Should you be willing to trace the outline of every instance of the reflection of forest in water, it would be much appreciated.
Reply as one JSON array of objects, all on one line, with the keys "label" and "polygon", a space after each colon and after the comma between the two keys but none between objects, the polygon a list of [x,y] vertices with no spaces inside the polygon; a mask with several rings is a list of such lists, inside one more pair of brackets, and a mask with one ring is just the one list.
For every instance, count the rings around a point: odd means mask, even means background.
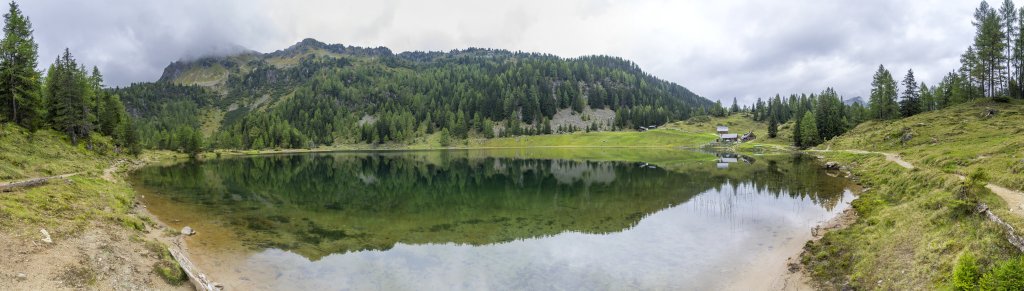
[{"label": "reflection of forest in water", "polygon": [[470,157],[461,151],[429,152],[308,154],[234,158],[140,169],[133,176],[133,184],[200,212],[217,213],[219,222],[233,227],[246,245],[292,250],[314,259],[327,254],[367,249],[388,249],[396,243],[465,243],[477,245],[552,235],[567,231],[594,233],[618,232],[633,226],[646,216],[665,208],[684,203],[700,193],[738,185],[751,185],[758,193],[780,197],[807,198],[829,210],[837,204],[846,186],[841,179],[825,175],[811,159],[800,156],[767,158],[723,170],[698,162],[674,166],[671,170],[625,162]]}]

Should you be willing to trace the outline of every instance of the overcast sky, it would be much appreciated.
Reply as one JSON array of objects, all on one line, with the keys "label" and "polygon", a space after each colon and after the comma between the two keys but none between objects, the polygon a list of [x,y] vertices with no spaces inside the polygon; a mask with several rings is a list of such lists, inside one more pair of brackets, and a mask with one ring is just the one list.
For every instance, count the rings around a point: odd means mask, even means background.
[{"label": "overcast sky", "polygon": [[177,59],[223,51],[236,45],[262,52],[281,50],[309,36],[328,43],[364,46],[386,46],[397,52],[415,50],[447,50],[470,47],[484,47],[550,53],[565,57],[599,54],[613,55],[632,60],[656,76],[684,86],[705,97],[727,103],[737,96],[743,104],[775,93],[818,92],[830,85],[845,96],[868,96],[871,74],[882,63],[900,78],[912,67],[918,80],[933,84],[944,74],[958,67],[959,56],[973,40],[971,17],[979,2],[911,0],[822,1],[818,0],[764,1],[557,0],[495,1],[469,0],[445,1],[394,0],[358,1],[183,0],[173,1],[139,0],[20,0],[20,4],[33,23],[40,52],[40,69],[48,66],[63,48],[68,47],[81,63],[99,66],[110,86],[157,80],[165,66]]}]

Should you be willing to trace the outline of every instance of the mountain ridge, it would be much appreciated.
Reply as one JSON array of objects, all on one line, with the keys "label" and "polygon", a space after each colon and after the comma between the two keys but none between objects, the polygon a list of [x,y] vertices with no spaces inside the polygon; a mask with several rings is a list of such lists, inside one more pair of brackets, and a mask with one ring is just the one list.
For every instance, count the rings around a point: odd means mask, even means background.
[{"label": "mountain ridge", "polygon": [[[272,147],[303,147],[314,144],[406,142],[447,129],[454,138],[544,134],[590,130],[613,130],[660,124],[693,116],[724,112],[717,104],[678,84],[660,79],[643,71],[637,64],[621,58],[606,56],[559,57],[551,54],[516,52],[501,49],[471,48],[448,51],[413,51],[396,53],[385,47],[365,47],[329,44],[308,37],[284,49],[268,53],[245,51],[234,55],[174,61],[164,71],[159,81],[115,89],[134,116],[144,120],[143,130],[158,140],[161,132],[179,131],[181,127],[204,128],[204,135],[212,141],[210,146],[236,148],[261,148],[267,146],[265,139],[273,139]],[[149,140],[149,147],[164,148],[174,141]],[[592,117],[607,110],[614,113],[614,119]],[[274,137],[266,136],[257,143],[252,137],[274,131]],[[169,115],[188,120],[184,122],[166,120]],[[557,116],[571,116],[568,122]],[[375,122],[362,122],[366,117]]]}]

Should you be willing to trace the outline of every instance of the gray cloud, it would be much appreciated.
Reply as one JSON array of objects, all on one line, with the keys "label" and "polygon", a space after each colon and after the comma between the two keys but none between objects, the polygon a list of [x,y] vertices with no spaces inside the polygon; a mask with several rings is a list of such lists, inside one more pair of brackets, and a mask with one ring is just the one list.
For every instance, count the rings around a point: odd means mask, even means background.
[{"label": "gray cloud", "polygon": [[676,1],[660,0],[480,1],[466,0],[432,1],[395,0],[377,1],[278,1],[269,0],[181,1],[85,1],[35,0],[20,3],[34,24],[36,40],[40,43],[41,68],[45,68],[64,47],[69,47],[82,63],[99,66],[105,73],[109,86],[156,80],[168,62],[210,54],[224,54],[242,47],[264,52],[281,49],[309,36],[325,42],[365,46],[386,46],[396,51],[419,50],[447,50],[474,46],[543,52],[568,57],[596,54],[616,55],[634,61],[652,74],[685,86],[709,98],[730,101],[735,96],[745,103],[760,97],[797,92],[817,92],[830,85],[846,96],[867,96],[872,72],[883,63],[899,77],[913,67],[918,78],[931,84],[957,66],[959,56],[974,36],[970,19],[977,2],[924,0],[900,1],[869,0],[865,1]]}]

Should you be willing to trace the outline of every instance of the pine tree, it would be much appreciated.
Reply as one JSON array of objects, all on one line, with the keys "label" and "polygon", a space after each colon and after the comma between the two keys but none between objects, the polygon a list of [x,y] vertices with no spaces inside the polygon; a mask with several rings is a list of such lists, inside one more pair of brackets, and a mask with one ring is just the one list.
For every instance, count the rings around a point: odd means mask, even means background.
[{"label": "pine tree", "polygon": [[907,74],[902,82],[904,89],[900,102],[900,112],[903,117],[907,117],[915,115],[921,112],[920,91],[916,80],[915,79],[912,69],[907,71]]},{"label": "pine tree", "polygon": [[11,1],[8,13],[4,15],[4,35],[0,45],[0,121],[5,120],[11,121],[31,130],[35,130],[41,125],[44,108],[40,94],[40,74],[36,69],[38,55],[37,46],[32,35],[31,23],[28,18],[24,16],[16,3]]},{"label": "pine tree", "polygon": [[778,129],[778,122],[777,122],[775,117],[774,116],[770,117],[769,116],[768,133],[768,137],[771,138],[775,138],[777,137]]}]

